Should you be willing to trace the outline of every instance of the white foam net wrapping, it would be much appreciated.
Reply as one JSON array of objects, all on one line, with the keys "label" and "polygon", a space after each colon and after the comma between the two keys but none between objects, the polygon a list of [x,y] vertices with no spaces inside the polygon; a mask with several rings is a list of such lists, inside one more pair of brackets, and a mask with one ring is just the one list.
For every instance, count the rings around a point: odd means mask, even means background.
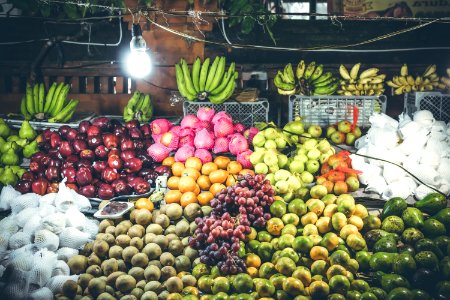
[{"label": "white foam net wrapping", "polygon": [[44,217],[54,214],[56,211],[56,210],[55,206],[51,205],[44,205],[40,204],[39,211],[39,216]]},{"label": "white foam net wrapping", "polygon": [[17,249],[29,244],[31,244],[31,235],[23,232],[21,231],[19,231],[11,236],[9,239],[9,248],[12,249]]},{"label": "white foam net wrapping", "polygon": [[52,300],[53,298],[53,292],[47,287],[43,287],[41,288],[36,290],[31,293],[30,292],[29,299],[32,300]]},{"label": "white foam net wrapping", "polygon": [[64,181],[59,184],[59,189],[54,201],[56,207],[58,211],[65,212],[72,206],[76,206],[76,200],[73,194],[69,188],[64,184],[65,178]]},{"label": "white foam net wrapping", "polygon": [[5,271],[7,279],[9,283],[4,289],[0,298],[3,299],[26,299],[29,289],[29,285],[27,279],[29,273],[18,269],[14,269],[9,267]]},{"label": "white foam net wrapping", "polygon": [[67,227],[62,230],[62,231],[59,236],[60,242],[60,246],[63,247],[67,247],[71,248],[78,249],[81,247],[90,240],[90,235],[87,233],[81,231],[76,228],[72,227]]},{"label": "white foam net wrapping", "polygon": [[62,260],[66,262],[70,259],[69,258],[73,256],[78,254],[80,252],[76,249],[75,249],[67,247],[63,247],[57,250],[58,260]]},{"label": "white foam net wrapping", "polygon": [[42,228],[46,229],[56,234],[59,234],[66,226],[66,222],[67,222],[65,214],[58,212],[51,215],[49,215],[43,218],[41,224],[42,224]]},{"label": "white foam net wrapping", "polygon": [[57,256],[54,252],[43,249],[35,254],[34,257],[35,264],[29,274],[29,283],[34,284],[40,287],[44,286],[51,278],[53,269],[57,262]]},{"label": "white foam net wrapping", "polygon": [[0,251],[6,251],[8,249],[9,241],[10,238],[12,234],[8,232],[1,232],[0,235]]},{"label": "white foam net wrapping", "polygon": [[34,235],[34,234],[37,230],[41,229],[41,224],[42,218],[38,215],[34,215],[29,219],[23,228],[23,232],[28,234],[30,235]]},{"label": "white foam net wrapping", "polygon": [[47,287],[51,290],[53,294],[61,293],[62,292],[62,288],[65,282],[69,280],[72,280],[76,282],[78,281],[78,275],[67,276],[63,275],[60,275],[53,277],[47,282],[46,287]]},{"label": "white foam net wrapping", "polygon": [[84,214],[80,212],[78,208],[74,206],[72,206],[65,212],[66,222],[66,226],[69,227],[74,227],[82,231],[84,227],[86,222],[86,218]]},{"label": "white foam net wrapping", "polygon": [[95,239],[96,236],[98,232],[99,223],[97,220],[93,220],[87,219],[85,225],[83,229],[83,232],[85,232],[89,234],[91,239]]},{"label": "white foam net wrapping", "polygon": [[10,204],[12,199],[13,199],[21,195],[21,193],[15,190],[11,185],[4,186],[0,194],[0,211],[3,211],[8,210],[11,208]]},{"label": "white foam net wrapping", "polygon": [[46,229],[38,230],[35,234],[34,242],[37,247],[42,248],[47,248],[48,250],[55,251],[57,250],[59,245],[60,241],[57,235],[50,231]]},{"label": "white foam net wrapping", "polygon": [[16,214],[27,208],[37,207],[39,206],[39,202],[40,196],[36,194],[32,193],[28,193],[19,196],[11,200],[10,202],[12,214]]},{"label": "white foam net wrapping", "polygon": [[52,277],[60,275],[66,275],[66,276],[70,275],[70,269],[66,262],[63,260],[57,260],[57,261],[52,271]]},{"label": "white foam net wrapping", "polygon": [[55,206],[55,201],[57,193],[50,193],[41,197],[40,202],[40,206],[49,205]]},{"label": "white foam net wrapping", "polygon": [[1,220],[0,223],[1,232],[10,234],[11,235],[17,232],[18,231],[18,227],[15,221],[15,220],[14,216],[10,216]]},{"label": "white foam net wrapping", "polygon": [[28,220],[33,216],[39,213],[39,209],[36,207],[31,207],[23,210],[16,214],[14,217],[16,224],[20,227],[24,227]]}]

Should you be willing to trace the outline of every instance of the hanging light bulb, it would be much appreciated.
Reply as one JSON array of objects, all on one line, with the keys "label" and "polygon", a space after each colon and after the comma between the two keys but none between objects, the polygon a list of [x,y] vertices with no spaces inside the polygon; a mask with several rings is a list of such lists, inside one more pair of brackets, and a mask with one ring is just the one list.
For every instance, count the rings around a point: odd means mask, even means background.
[{"label": "hanging light bulb", "polygon": [[151,69],[151,60],[149,55],[146,43],[142,36],[142,32],[141,28],[139,24],[133,24],[132,29],[132,38],[130,44],[130,52],[126,60],[126,65],[127,71],[131,77],[138,78],[142,78],[146,76],[150,73]]}]

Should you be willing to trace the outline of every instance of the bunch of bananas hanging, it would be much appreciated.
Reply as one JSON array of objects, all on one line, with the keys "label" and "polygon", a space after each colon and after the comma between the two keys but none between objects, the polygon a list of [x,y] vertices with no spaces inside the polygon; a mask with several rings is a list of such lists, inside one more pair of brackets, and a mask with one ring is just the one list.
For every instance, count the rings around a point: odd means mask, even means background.
[{"label": "bunch of bananas hanging", "polygon": [[283,71],[278,71],[274,79],[274,83],[278,90],[278,93],[282,95],[291,95],[295,94],[306,95],[331,95],[338,89],[338,82],[331,72],[323,72],[323,65],[316,65],[316,63],[312,62],[307,66],[303,60],[298,63],[295,73],[291,64],[286,65]]},{"label": "bunch of bananas hanging", "polygon": [[200,58],[197,57],[190,71],[185,59],[181,59],[180,63],[175,65],[176,71],[176,78],[178,89],[181,95],[189,101],[193,101],[197,99],[202,100],[209,99],[210,102],[214,104],[221,104],[231,97],[235,88],[235,82],[238,77],[238,73],[235,69],[235,62],[231,63],[227,71],[226,70],[226,58],[217,56],[210,66],[210,58],[206,58],[202,65]]},{"label": "bunch of bananas hanging", "polygon": [[360,73],[359,72],[362,63],[357,63],[350,69],[350,73],[344,65],[340,65],[339,72],[342,78],[340,82],[340,89],[337,93],[340,95],[351,96],[365,96],[380,95],[384,93],[384,81],[387,75],[383,74],[378,74],[379,69],[375,68],[370,68],[365,70]]},{"label": "bunch of bananas hanging", "polygon": [[62,122],[68,122],[73,115],[80,101],[71,99],[69,102],[67,96],[70,89],[70,84],[58,83],[54,82],[46,94],[43,83],[31,85],[27,84],[26,89],[26,94],[22,97],[20,111],[26,120],[30,120],[34,118],[40,120],[47,118],[49,123]]},{"label": "bunch of bananas hanging", "polygon": [[129,100],[126,106],[124,107],[123,116],[124,121],[127,122],[133,120],[137,120],[142,123],[148,122],[151,118],[153,114],[153,106],[149,94],[144,94],[136,90],[133,95]]},{"label": "bunch of bananas hanging", "polygon": [[394,95],[400,95],[406,93],[418,91],[419,92],[427,91],[431,91],[438,87],[439,88],[445,88],[445,84],[439,82],[439,77],[436,73],[436,65],[429,65],[425,71],[421,76],[416,76],[415,78],[411,75],[409,75],[407,63],[400,68],[400,76],[394,76],[392,80],[387,82],[388,85],[394,89]]},{"label": "bunch of bananas hanging", "polygon": [[447,68],[446,71],[448,77],[441,77],[441,82],[445,85],[445,89],[450,92],[450,68]]}]

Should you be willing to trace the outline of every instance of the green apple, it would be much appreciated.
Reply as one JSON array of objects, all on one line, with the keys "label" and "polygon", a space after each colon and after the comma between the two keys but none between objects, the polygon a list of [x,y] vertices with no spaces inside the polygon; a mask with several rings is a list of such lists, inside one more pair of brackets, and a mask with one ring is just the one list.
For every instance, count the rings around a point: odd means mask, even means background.
[{"label": "green apple", "polygon": [[290,176],[289,177],[287,181],[289,186],[289,188],[290,190],[295,191],[301,188],[302,186],[302,181],[301,183],[300,179],[293,175],[292,175]]},{"label": "green apple", "polygon": [[327,138],[330,138],[333,133],[337,131],[337,129],[335,127],[331,126],[327,128],[326,135]]},{"label": "green apple", "polygon": [[289,164],[289,168],[290,172],[295,173],[300,173],[304,171],[304,162],[298,160],[294,160]]},{"label": "green apple", "polygon": [[255,165],[254,170],[255,168],[255,173],[260,174],[267,174],[269,170],[267,165],[264,163],[259,163]]},{"label": "green apple", "polygon": [[343,133],[349,133],[351,131],[351,127],[352,125],[349,121],[345,120],[338,122],[338,131],[339,131]]},{"label": "green apple", "polygon": [[309,160],[308,158],[305,154],[296,154],[298,155],[294,156],[294,160],[297,161],[302,161],[300,162],[305,163]]},{"label": "green apple", "polygon": [[276,144],[278,149],[282,149],[286,148],[287,143],[284,137],[279,137],[275,139]]},{"label": "green apple", "polygon": [[278,165],[278,160],[277,155],[274,155],[271,151],[270,153],[269,151],[265,153],[263,159],[264,163],[269,166],[274,165]]},{"label": "green apple", "polygon": [[322,128],[318,125],[312,125],[308,128],[308,132],[312,137],[316,137],[316,138],[321,136],[322,132]]},{"label": "green apple", "polygon": [[303,147],[308,150],[310,150],[314,148],[315,148],[318,143],[316,139],[308,139],[303,143]]},{"label": "green apple", "polygon": [[316,160],[308,160],[306,163],[306,169],[309,173],[314,174],[320,169],[320,163]]},{"label": "green apple", "polygon": [[305,187],[303,187],[298,190],[297,190],[295,195],[299,198],[302,199],[306,199],[309,194],[309,188]]},{"label": "green apple", "polygon": [[263,132],[258,132],[254,137],[252,141],[253,145],[256,147],[263,147],[265,145],[266,139]]},{"label": "green apple", "polygon": [[301,177],[300,177],[302,181],[306,184],[309,184],[313,182],[314,181],[314,177],[310,172],[306,171],[305,171],[301,173]]},{"label": "green apple", "polygon": [[278,165],[280,168],[284,168],[288,163],[288,157],[286,155],[282,154],[278,154],[277,158],[278,160]]},{"label": "green apple", "polygon": [[304,133],[300,136],[299,141],[299,142],[303,144],[305,141],[311,139],[311,134],[307,133]]},{"label": "green apple", "polygon": [[274,178],[274,174],[272,173],[270,173],[266,175],[265,178],[267,180],[269,180],[270,184],[272,185],[276,184],[274,183],[276,182]]},{"label": "green apple", "polygon": [[289,185],[287,181],[277,181],[275,184],[275,190],[279,193],[283,194],[288,192],[289,190]]},{"label": "green apple", "polygon": [[280,169],[277,164],[273,165],[269,165],[269,172],[272,173],[276,173],[279,169],[280,171]]},{"label": "green apple", "polygon": [[292,174],[288,171],[283,169],[280,169],[275,173],[274,178],[276,182],[281,181],[286,181],[291,175]]},{"label": "green apple", "polygon": [[350,146],[355,144],[356,136],[351,132],[350,132],[346,134],[346,138],[345,143]]},{"label": "green apple", "polygon": [[312,148],[314,149],[309,150],[307,154],[308,159],[313,160],[318,160],[321,154],[320,150],[316,148]]},{"label": "green apple", "polygon": [[264,134],[264,138],[265,136],[266,140],[270,140],[269,139],[273,140],[277,138],[278,134],[277,130],[273,128],[266,128],[263,132]]},{"label": "green apple", "polygon": [[264,143],[264,148],[269,149],[275,149],[277,148],[277,144],[276,144],[275,140],[266,140],[265,145]]},{"label": "green apple", "polygon": [[263,158],[264,158],[265,151],[255,151],[250,155],[249,159],[253,166],[261,162],[263,162]]},{"label": "green apple", "polygon": [[360,128],[357,126],[351,131],[355,136],[357,140],[360,136],[361,138],[362,133]]},{"label": "green apple", "polygon": [[351,176],[347,178],[346,181],[345,181],[349,188],[349,191],[352,192],[353,192],[359,189],[360,185],[358,178],[355,176]]},{"label": "green apple", "polygon": [[331,140],[336,144],[343,144],[345,141],[345,134],[339,131],[335,131],[331,136]]},{"label": "green apple", "polygon": [[312,198],[315,198],[320,199],[326,195],[328,194],[327,188],[324,186],[319,184],[314,186],[310,189],[310,194]]},{"label": "green apple", "polygon": [[327,139],[324,139],[322,140],[318,143],[317,148],[321,151],[319,152],[325,153],[331,149],[331,145],[328,141]]},{"label": "green apple", "polygon": [[301,154],[306,155],[309,150],[307,149],[302,145],[301,145],[297,147],[297,154]]}]

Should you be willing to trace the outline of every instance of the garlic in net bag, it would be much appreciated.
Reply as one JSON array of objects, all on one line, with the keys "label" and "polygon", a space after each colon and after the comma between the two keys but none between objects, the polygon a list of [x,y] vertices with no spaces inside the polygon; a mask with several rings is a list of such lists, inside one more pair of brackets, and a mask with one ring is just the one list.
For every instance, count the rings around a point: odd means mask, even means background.
[{"label": "garlic in net bag", "polygon": [[41,229],[41,222],[42,218],[38,215],[34,215],[29,219],[25,225],[22,230],[23,232],[30,235],[34,235],[37,230]]},{"label": "garlic in net bag", "polygon": [[65,282],[69,280],[73,280],[73,281],[77,282],[78,278],[78,275],[67,276],[63,275],[59,275],[54,277],[53,277],[47,282],[46,287],[47,287],[51,290],[53,294],[57,294],[62,292],[62,288]]},{"label": "garlic in net bag", "polygon": [[56,213],[56,207],[52,205],[40,205],[38,209],[39,215],[39,216],[44,217]]},{"label": "garlic in net bag", "polygon": [[74,206],[70,207],[70,209],[69,207],[65,213],[66,221],[66,226],[69,227],[74,227],[80,230],[83,230],[87,220],[84,214],[79,211],[78,207]]},{"label": "garlic in net bag", "polygon": [[41,197],[40,202],[40,206],[46,205],[50,205],[54,206],[55,205],[55,201],[57,194],[58,193],[49,193]]},{"label": "garlic in net bag", "polygon": [[42,229],[38,231],[35,234],[34,242],[37,247],[42,248],[46,248],[51,251],[55,251],[57,250],[60,243],[60,240],[57,235],[50,231],[46,229]]},{"label": "garlic in net bag", "polygon": [[96,236],[98,232],[99,223],[97,220],[93,220],[87,219],[84,227],[82,231],[89,234],[91,239],[95,239]]},{"label": "garlic in net bag", "polygon": [[30,207],[21,211],[15,215],[14,214],[14,219],[17,225],[22,228],[22,227],[26,226],[25,225],[31,217],[38,214],[39,213],[39,209],[36,207]]},{"label": "garlic in net bag", "polygon": [[65,177],[62,182],[59,185],[59,189],[57,194],[55,198],[55,206],[58,211],[62,212],[66,212],[70,207],[75,206],[76,208],[76,200],[73,194],[69,188],[65,185],[66,179]]}]

